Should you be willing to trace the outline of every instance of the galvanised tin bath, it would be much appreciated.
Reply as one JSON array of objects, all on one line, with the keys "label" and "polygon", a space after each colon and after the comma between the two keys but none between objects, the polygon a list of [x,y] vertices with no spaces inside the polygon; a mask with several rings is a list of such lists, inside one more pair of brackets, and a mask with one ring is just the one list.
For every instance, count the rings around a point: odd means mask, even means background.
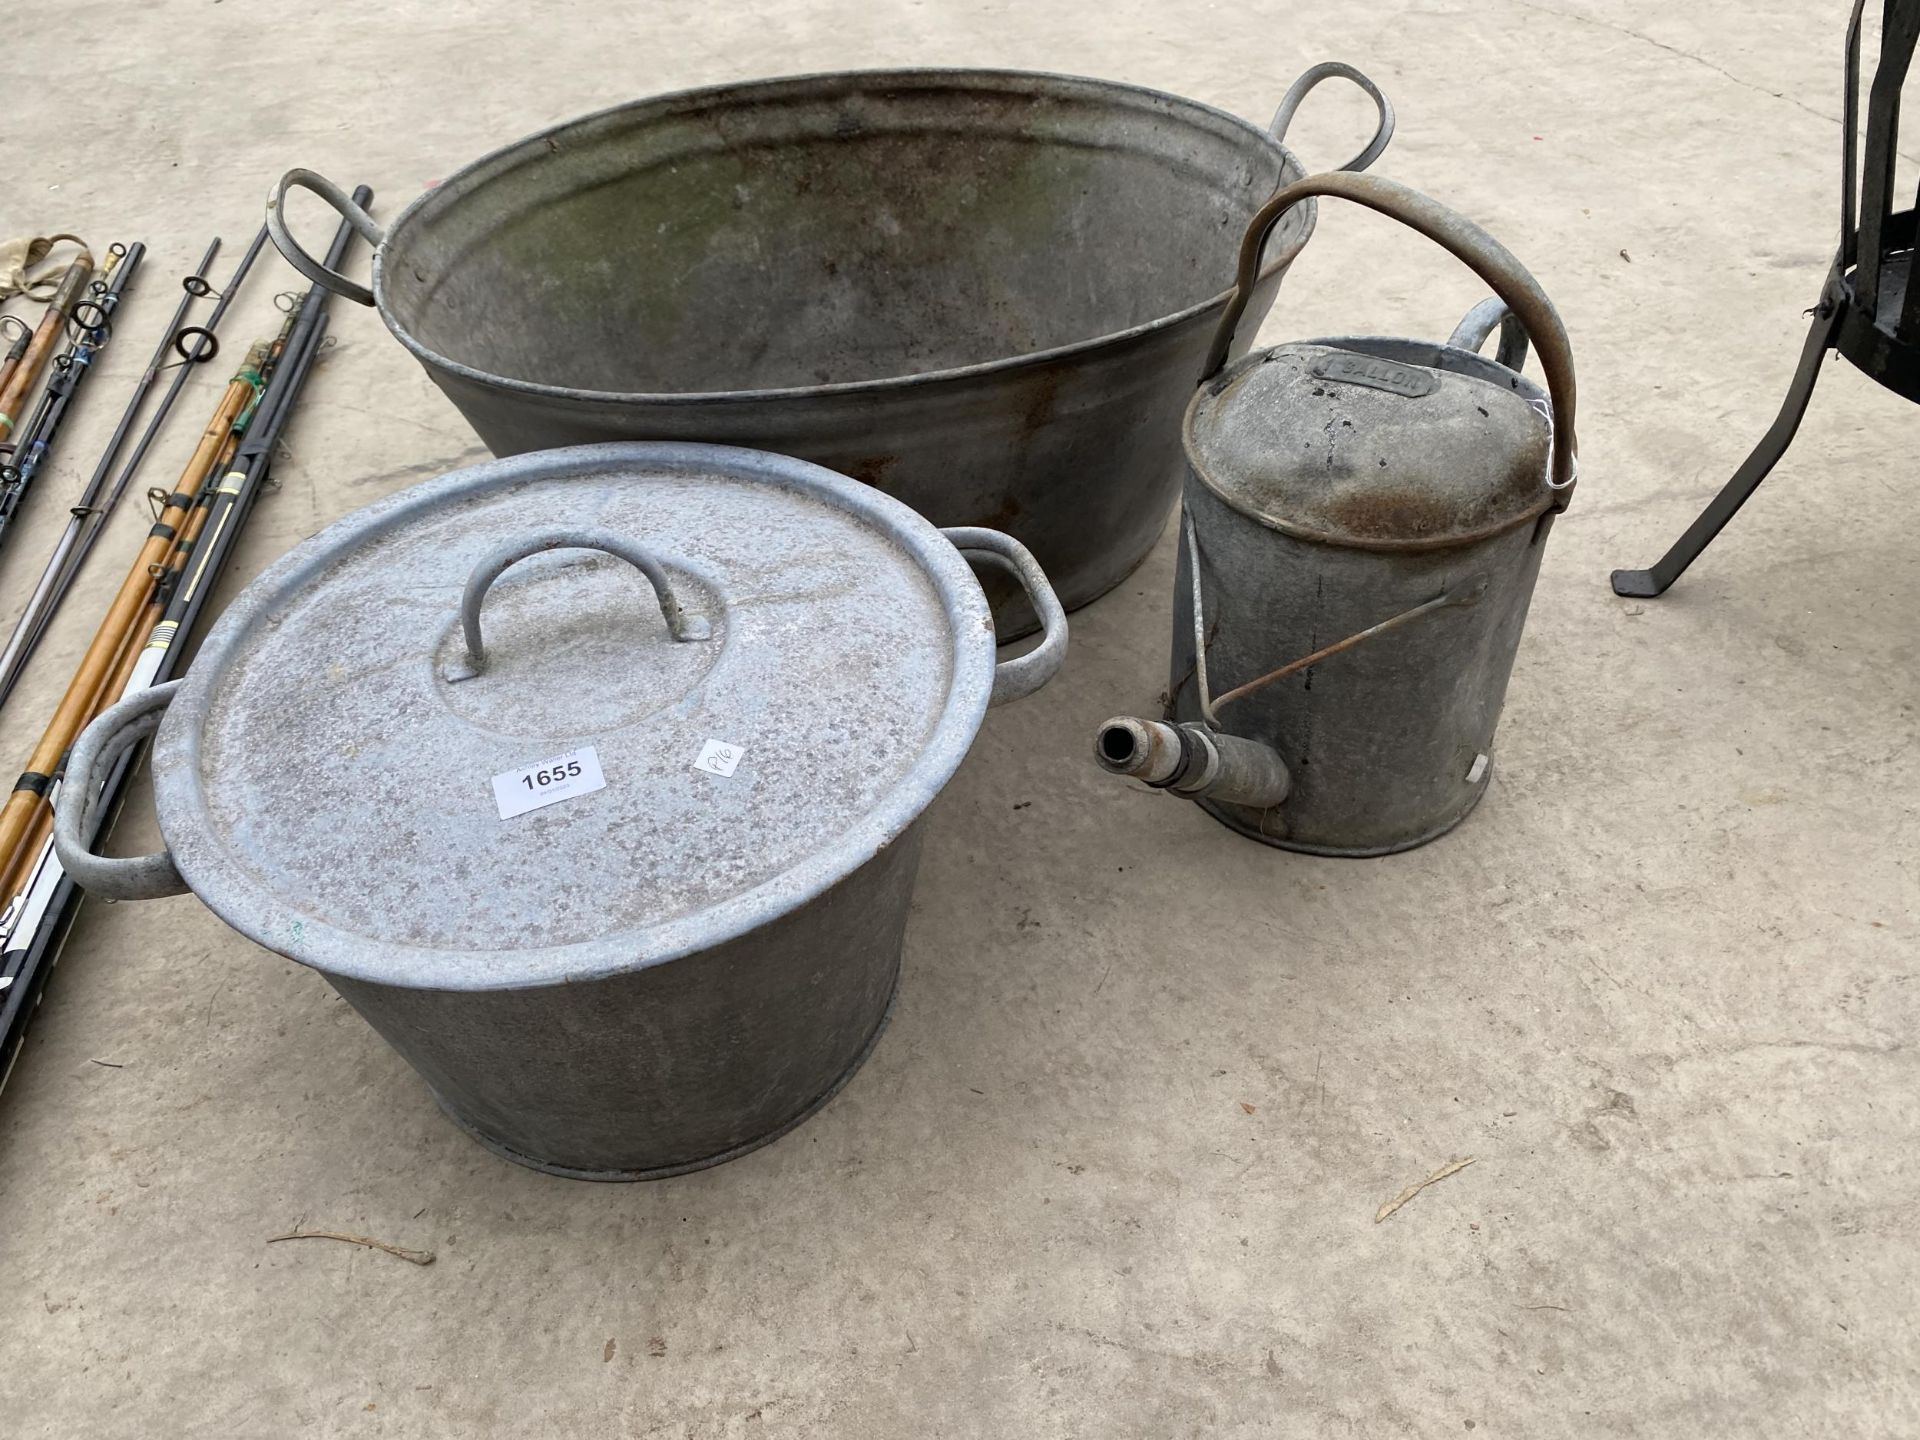
[{"label": "galvanised tin bath", "polygon": [[[1192,101],[1126,84],[1009,70],[903,70],[828,74],[727,85],[638,101],[545,130],[456,171],[383,229],[326,180],[294,170],[275,188],[267,219],[282,253],[305,274],[378,312],[497,455],[619,438],[715,441],[799,456],[873,484],[938,523],[1003,528],[1032,549],[1070,610],[1099,596],[1134,568],[1161,532],[1180,485],[1179,420],[1222,310],[1239,233],[1276,187],[1305,173],[1279,137],[1307,89],[1330,74],[1362,83],[1380,106],[1380,133],[1353,166],[1369,164],[1391,132],[1391,109],[1359,72],[1331,63],[1302,75],[1268,130]],[[325,269],[293,241],[283,210],[289,187],[311,188],[347,214],[374,247],[371,289]],[[1311,201],[1277,224],[1247,303],[1255,326],[1314,226]]]}]

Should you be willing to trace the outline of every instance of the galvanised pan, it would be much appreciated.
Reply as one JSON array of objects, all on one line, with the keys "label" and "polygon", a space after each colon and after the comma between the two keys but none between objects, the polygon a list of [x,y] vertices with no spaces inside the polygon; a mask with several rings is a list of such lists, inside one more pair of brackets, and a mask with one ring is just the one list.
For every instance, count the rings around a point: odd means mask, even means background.
[{"label": "galvanised pan", "polygon": [[[1238,237],[1269,194],[1305,172],[1280,139],[1305,92],[1332,74],[1359,83],[1380,107],[1379,133],[1349,169],[1368,165],[1390,137],[1393,112],[1373,84],[1348,66],[1328,62],[1300,77],[1268,130],[1190,100],[1125,84],[1039,73],[916,69],[815,75],[693,90],[623,105],[536,134],[469,165],[411,204],[385,231],[323,177],[295,169],[276,185],[267,220],[281,252],[309,278],[378,311],[497,455],[620,438],[723,442],[803,457],[877,486],[941,525],[990,525],[1015,535],[1038,557],[1070,610],[1097,598],[1136,566],[1162,530],[1180,483],[1180,420],[1230,289]],[[282,209],[292,186],[320,193],[375,246],[370,289],[316,263],[289,235]],[[1250,337],[1315,224],[1311,202],[1292,210],[1270,239],[1244,331]],[[1032,622],[1002,615],[1003,637]]]},{"label": "galvanised pan", "polygon": [[[461,469],[374,503],[299,546],[246,588],[209,634],[185,680],[139,693],[104,712],[74,746],[57,806],[56,843],[65,872],[94,894],[126,900],[192,890],[247,938],[318,971],[418,1070],[453,1120],[510,1160],[584,1179],[651,1179],[718,1163],[772,1140],[827,1103],[876,1043],[893,999],[926,810],[963,760],[990,704],[1031,694],[1063,663],[1068,622],[1029,553],[1006,536],[979,528],[939,531],[891,498],[806,462],[727,447],[626,443],[552,451]],[[88,812],[119,754],[149,735],[163,853],[130,859],[88,853]],[[1047,618],[1046,641],[998,663],[986,599],[962,552],[1010,565]]]}]

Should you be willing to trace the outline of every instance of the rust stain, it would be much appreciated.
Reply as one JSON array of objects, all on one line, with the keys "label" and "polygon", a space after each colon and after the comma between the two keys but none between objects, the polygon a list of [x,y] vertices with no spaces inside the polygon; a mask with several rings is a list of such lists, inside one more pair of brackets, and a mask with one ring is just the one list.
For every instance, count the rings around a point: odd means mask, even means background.
[{"label": "rust stain", "polygon": [[1368,489],[1328,498],[1319,508],[1328,521],[1344,533],[1371,539],[1395,539],[1416,538],[1449,529],[1459,523],[1458,506],[1449,500],[1431,495],[1387,489]]},{"label": "rust stain", "polygon": [[1023,440],[1030,440],[1050,423],[1056,409],[1060,376],[1057,370],[1050,367],[1037,373],[1031,382],[1021,387],[1031,395],[1020,422],[1020,435]]},{"label": "rust stain", "polygon": [[899,456],[890,454],[866,458],[850,463],[843,472],[860,482],[885,490],[886,475],[898,464]]},{"label": "rust stain", "polygon": [[980,523],[990,529],[1009,530],[1024,511],[1024,507],[1016,495],[1009,493],[1002,497],[1001,501]]}]

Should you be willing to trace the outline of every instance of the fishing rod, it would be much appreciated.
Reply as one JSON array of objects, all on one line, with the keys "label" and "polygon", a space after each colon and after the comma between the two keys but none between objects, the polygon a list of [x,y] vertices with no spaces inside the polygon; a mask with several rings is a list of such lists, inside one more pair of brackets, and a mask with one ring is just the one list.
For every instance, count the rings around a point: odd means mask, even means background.
[{"label": "fishing rod", "polygon": [[91,700],[112,667],[129,630],[146,606],[181,526],[188,518],[200,490],[228,442],[235,421],[255,397],[256,371],[265,353],[258,348],[229,383],[214,416],[156,520],[6,803],[0,807],[0,895],[15,896],[31,832],[47,810],[47,795],[56,768],[80,730],[92,718]]},{"label": "fishing rod", "polygon": [[[130,616],[110,612],[61,705],[78,716],[75,733],[126,690],[144,643],[162,617],[168,592],[186,562],[206,517],[207,477],[226,466],[239,446],[240,433],[260,398],[267,346],[254,346],[247,364],[231,383],[190,464],[189,477],[197,476],[197,491],[186,488],[195,481],[183,477],[183,492],[164,497],[179,517],[171,525],[163,519],[151,529],[143,553],[161,552],[147,568],[147,593]],[[8,898],[0,917],[0,941],[14,932],[37,870],[46,864],[45,847],[51,836],[51,805],[30,816],[10,855],[0,855],[0,895]],[[49,783],[39,787],[50,803],[66,753],[61,752]],[[31,773],[21,778],[23,787],[35,778]],[[21,797],[17,792],[9,802],[10,809]]]},{"label": "fishing rod", "polygon": [[0,355],[0,391],[6,390],[26,353],[34,334],[34,329],[16,316],[0,316],[0,331],[10,326],[18,333],[4,355]]},{"label": "fishing rod", "polygon": [[[140,656],[147,684],[163,683],[183,668],[185,645],[207,607],[215,579],[228,561],[270,475],[278,441],[322,349],[328,323],[326,290],[315,286],[299,304],[281,356],[218,492],[228,509],[210,517],[192,551],[192,569],[184,584],[167,583],[170,595],[165,612]],[[24,1041],[26,1029],[77,915],[83,893],[63,872],[48,840],[17,920],[0,946],[0,1089],[4,1087]],[[132,751],[116,764],[89,819],[87,842],[96,848],[115,822],[131,787],[126,783],[139,756]],[[354,232],[343,222],[334,237],[325,263],[339,269]],[[372,201],[371,190],[361,186],[353,198],[364,210]]]},{"label": "fishing rod", "polygon": [[194,272],[182,280],[182,295],[91,476],[71,510],[70,517],[0,656],[0,707],[4,707],[64,589],[62,582],[75,547],[94,516],[104,510],[100,502],[114,465],[147,395],[151,390],[195,300],[212,292],[204,277],[222,245],[215,236]]},{"label": "fishing rod", "polygon": [[83,250],[65,271],[39,323],[0,390],[0,440],[10,436],[16,427],[21,403],[37,381],[54,352],[74,306],[82,299],[94,269],[91,252]]},{"label": "fishing rod", "polygon": [[[321,349],[329,323],[327,308],[332,293],[316,285],[292,303],[289,323],[280,338],[282,353],[229,469],[211,495],[212,512],[190,571],[183,575],[178,614],[170,607],[148,648],[164,653],[181,632],[190,631],[205,605],[214,580],[232,549],[234,539],[265,483],[284,427]],[[325,263],[338,269],[354,234],[351,224],[343,221],[332,238]],[[362,184],[353,193],[353,202],[364,210],[372,204],[373,190]]]},{"label": "fishing rod", "polygon": [[217,328],[267,241],[268,233],[264,225],[256,234],[223,289],[215,292],[200,279],[196,293],[217,295],[216,305],[203,324],[176,329],[168,342],[180,356],[173,379],[104,499],[86,516],[62,574],[49,593],[36,629],[28,635],[0,694],[1,701],[17,681],[17,671],[30,658],[50,620],[72,586],[104,530],[105,524],[125,493],[196,366],[212,360],[218,352]]},{"label": "fishing rod", "polygon": [[297,308],[291,309],[259,370],[263,382],[255,402],[237,425],[234,443],[217,468],[218,483],[211,479],[201,487],[192,516],[175,550],[168,574],[157,584],[152,601],[154,620],[148,640],[112,698],[123,698],[149,686],[181,628],[179,615],[188,589],[199,591],[210,566],[222,561],[230,547],[221,539],[248,478],[247,448],[256,436],[275,428],[274,417],[284,406],[286,391],[283,378],[301,358],[294,349]]},{"label": "fishing rod", "polygon": [[[263,457],[276,439],[287,396],[285,385],[272,386],[298,329],[303,352],[313,326],[299,326],[299,314],[290,312],[281,332],[270,345],[255,346],[256,361],[247,374],[254,392],[233,423],[175,533],[165,564],[156,568],[155,583],[143,610],[128,626],[111,664],[102,673],[87,703],[85,723],[112,703],[150,685],[180,628],[176,602],[188,599],[181,582],[205,575],[205,561],[223,559],[229,545],[201,545],[201,541],[219,539],[207,530],[217,513],[223,529],[231,513],[231,501],[241,495],[250,470],[260,469],[260,459],[251,456],[244,467],[239,459],[244,437],[255,437]],[[49,806],[30,825],[19,853],[30,858],[10,872],[0,869],[0,892],[17,901],[0,920],[0,936],[8,933],[16,922],[14,912],[24,907],[36,870],[44,865],[51,836],[53,788],[48,791]],[[196,583],[191,591],[205,594]]]},{"label": "fishing rod", "polygon": [[91,371],[94,359],[112,338],[112,318],[132,282],[147,249],[143,243],[136,242],[130,247],[117,243],[109,248],[109,262],[102,279],[92,281],[87,298],[71,305],[70,321],[78,330],[66,352],[53,360],[54,371],[27,431],[23,432],[24,445],[0,465],[0,541],[4,538],[81,385]]},{"label": "fishing rod", "polygon": [[[164,539],[164,557],[149,567],[150,590],[136,614],[112,633],[95,637],[103,661],[90,669],[91,680],[78,674],[67,699],[77,701],[80,729],[117,699],[139,687],[132,679],[144,652],[144,643],[158,626],[210,513],[211,476],[230,464],[263,390],[269,347],[256,344],[216,417],[203,435],[203,446],[218,441],[204,466],[197,493],[176,493],[166,499],[183,513],[175,525],[157,524],[148,541]],[[17,924],[36,873],[45,865],[52,828],[51,802],[66,758],[63,750],[44,793],[49,804],[29,819],[11,865],[0,865],[0,893],[12,900],[0,916],[0,936],[10,935]],[[246,395],[236,414],[232,403],[244,381]]]},{"label": "fishing rod", "polygon": [[[33,966],[52,963],[40,940],[55,935],[64,939],[81,896],[66,876],[52,845],[51,807],[32,822],[25,847],[31,861],[19,870],[19,881],[6,886],[13,897],[0,919],[0,1085],[4,1085],[30,1010],[44,984],[44,971]],[[87,698],[89,720],[123,696],[158,681],[148,677],[167,674],[165,652],[152,661],[150,640],[168,613],[210,511],[196,500],[162,567],[158,565],[154,593],[118,642],[110,665]],[[239,445],[237,429],[256,406],[263,385],[258,371],[247,373],[256,399],[233,421],[212,469],[230,463]],[[115,814],[124,802],[124,781],[135,757],[129,754],[117,764],[108,783],[114,789],[105,808]],[[57,772],[47,795],[50,803],[56,801],[64,778]],[[249,357],[264,366],[265,345],[255,346]]]},{"label": "fishing rod", "polygon": [[[132,678],[144,651],[144,644],[164,614],[166,599],[184,567],[206,518],[207,510],[195,500],[173,538],[165,562],[151,567],[155,586],[142,609],[117,637],[105,666],[85,693],[83,726],[134,687]],[[0,937],[12,936],[29,904],[37,876],[54,860],[49,860],[53,817],[51,802],[56,795],[67,756],[63,753],[47,791],[48,807],[30,821],[18,852],[23,861],[10,872],[0,871],[0,893],[12,897],[0,919]],[[211,468],[218,469],[230,460],[239,442],[238,430],[245,422],[247,410],[230,427]],[[262,385],[258,368],[248,373],[256,401]],[[264,345],[255,348],[254,356],[264,353]]]},{"label": "fishing rod", "polygon": [[292,313],[281,338],[284,354],[219,485],[203,489],[201,500],[208,512],[183,566],[162,588],[167,605],[141,656],[126,690],[129,694],[155,683],[180,637],[191,632],[263,486],[279,434],[323,340],[327,326],[323,299],[315,304],[310,291],[305,301]]}]

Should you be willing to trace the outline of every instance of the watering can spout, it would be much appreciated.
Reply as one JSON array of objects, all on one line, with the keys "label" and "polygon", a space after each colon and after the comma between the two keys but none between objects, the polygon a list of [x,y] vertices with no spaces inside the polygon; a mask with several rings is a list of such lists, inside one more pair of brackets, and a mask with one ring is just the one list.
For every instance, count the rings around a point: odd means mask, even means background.
[{"label": "watering can spout", "polygon": [[1190,799],[1205,798],[1258,809],[1278,805],[1290,791],[1290,776],[1278,752],[1264,743],[1215,731],[1195,723],[1178,725],[1130,717],[1112,717],[1097,728],[1095,739],[1095,759],[1109,773],[1134,778]]}]

